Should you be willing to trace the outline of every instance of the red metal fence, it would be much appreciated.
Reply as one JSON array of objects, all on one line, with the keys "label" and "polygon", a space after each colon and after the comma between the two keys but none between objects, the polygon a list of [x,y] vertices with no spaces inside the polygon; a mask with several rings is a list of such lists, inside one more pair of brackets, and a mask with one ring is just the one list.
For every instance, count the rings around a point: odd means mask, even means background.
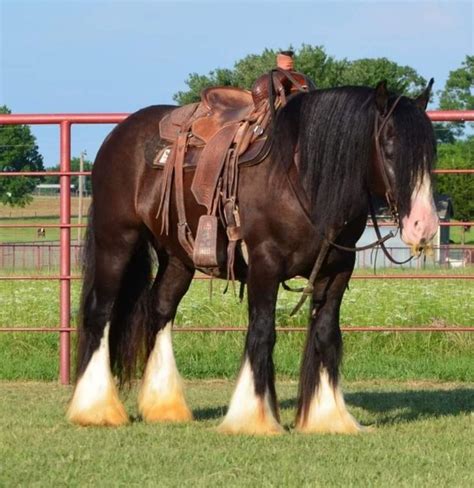
[{"label": "red metal fence", "polygon": [[[71,176],[88,176],[90,172],[73,172],[70,165],[71,155],[71,125],[76,124],[115,124],[125,119],[129,115],[124,113],[108,114],[18,114],[0,115],[0,125],[20,124],[37,125],[58,125],[60,130],[60,171],[51,172],[8,172],[0,173],[0,177],[31,176],[58,176],[60,181],[60,195],[59,224],[40,224],[45,228],[59,228],[60,237],[59,248],[59,274],[55,276],[22,276],[16,275],[0,276],[0,280],[59,280],[60,288],[59,327],[52,328],[20,327],[0,327],[0,332],[58,332],[60,337],[60,381],[63,385],[70,382],[70,335],[75,329],[70,326],[71,304],[71,280],[81,278],[71,275],[71,228],[76,228],[80,225],[71,223],[71,189],[70,184]],[[372,327],[356,327],[342,328],[346,331],[412,332],[417,331],[436,332],[457,331],[455,332],[473,331],[474,327],[451,327],[447,328],[433,327]],[[398,276],[392,275],[353,276],[353,279],[452,279],[473,280],[474,275],[459,275],[453,276],[424,274]],[[474,111],[433,111],[428,113],[432,121],[474,121]],[[227,326],[210,328],[194,327],[178,327],[177,331],[216,332],[245,331],[243,327]],[[473,174],[474,170],[437,170],[441,174]],[[1,224],[0,228],[17,227],[39,227],[39,224]],[[306,329],[295,327],[278,328],[282,332],[302,331]],[[472,226],[474,222],[463,223],[441,223],[445,225]]]}]

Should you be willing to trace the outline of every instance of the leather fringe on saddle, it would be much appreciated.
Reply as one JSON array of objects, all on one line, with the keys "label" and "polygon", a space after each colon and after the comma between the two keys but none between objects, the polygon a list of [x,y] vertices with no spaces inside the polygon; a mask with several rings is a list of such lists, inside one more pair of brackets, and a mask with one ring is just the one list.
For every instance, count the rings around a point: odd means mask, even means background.
[{"label": "leather fringe on saddle", "polygon": [[161,197],[158,208],[157,217],[162,215],[162,233],[169,234],[169,215],[172,183],[174,178],[175,188],[175,201],[178,214],[178,238],[180,243],[190,257],[192,258],[193,254],[194,241],[191,230],[187,222],[184,199],[184,160],[187,149],[188,138],[190,134],[190,122],[197,106],[195,106],[183,123],[180,128],[178,136],[164,169],[161,191]]}]

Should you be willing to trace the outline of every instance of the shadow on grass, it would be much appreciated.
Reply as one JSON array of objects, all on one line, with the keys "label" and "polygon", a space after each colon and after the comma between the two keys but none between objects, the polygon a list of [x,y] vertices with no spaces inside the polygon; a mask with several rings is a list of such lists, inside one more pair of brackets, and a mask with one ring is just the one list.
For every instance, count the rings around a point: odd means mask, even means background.
[{"label": "shadow on grass", "polygon": [[[422,390],[354,392],[345,394],[345,399],[349,406],[355,406],[372,413],[382,415],[376,420],[377,425],[420,420],[418,419],[448,416],[454,416],[474,412],[474,389],[468,388],[447,390]],[[227,405],[194,409],[193,413],[196,420],[211,420],[223,417],[227,410]],[[280,400],[280,409],[296,409],[297,401],[294,397]]]},{"label": "shadow on grass", "polygon": [[195,420],[211,420],[218,419],[224,416],[227,411],[227,405],[222,405],[222,406],[202,408],[193,409],[193,413]]},{"label": "shadow on grass", "polygon": [[[383,414],[377,420],[376,424],[380,425],[417,420],[425,418],[452,416],[474,412],[474,389],[468,388],[448,390],[423,390],[360,392],[347,393],[344,398],[349,406],[356,406],[375,414]],[[285,409],[296,408],[297,401],[294,397],[280,402],[280,408]]]},{"label": "shadow on grass", "polygon": [[450,416],[474,412],[474,389],[466,388],[448,390],[421,390],[385,392],[365,392],[350,393],[346,395],[347,402],[351,405],[357,406],[374,413],[385,414],[377,420],[377,424],[386,424],[407,421],[418,420],[422,418]]}]

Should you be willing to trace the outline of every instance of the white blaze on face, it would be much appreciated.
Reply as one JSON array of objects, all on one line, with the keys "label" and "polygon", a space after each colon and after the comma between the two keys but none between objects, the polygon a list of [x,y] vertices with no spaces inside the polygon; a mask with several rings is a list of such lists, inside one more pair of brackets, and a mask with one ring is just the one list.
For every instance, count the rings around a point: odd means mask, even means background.
[{"label": "white blaze on face", "polygon": [[71,422],[83,425],[106,425],[117,426],[128,422],[128,417],[119,399],[117,389],[110,368],[109,343],[109,333],[110,323],[105,326],[99,346],[92,356],[84,372],[78,381],[68,411],[68,417]]},{"label": "white blaze on face", "polygon": [[402,219],[402,239],[408,245],[416,246],[430,242],[438,230],[439,222],[433,198],[431,180],[428,174],[425,174],[421,180],[416,185],[411,198],[411,209],[410,214]]},{"label": "white blaze on face", "polygon": [[171,321],[157,334],[155,345],[148,360],[142,385],[139,395],[139,410],[145,420],[149,422],[170,421],[187,421],[192,419],[192,414],[185,401],[182,382],[177,367],[173,351],[171,330],[172,326]]},{"label": "white blaze on face", "polygon": [[232,397],[228,411],[224,420],[219,427],[220,432],[238,434],[276,434],[284,432],[274,415],[270,403],[270,396],[268,391],[261,397],[256,395],[254,378],[249,359],[246,358],[240,373],[235,390]]}]

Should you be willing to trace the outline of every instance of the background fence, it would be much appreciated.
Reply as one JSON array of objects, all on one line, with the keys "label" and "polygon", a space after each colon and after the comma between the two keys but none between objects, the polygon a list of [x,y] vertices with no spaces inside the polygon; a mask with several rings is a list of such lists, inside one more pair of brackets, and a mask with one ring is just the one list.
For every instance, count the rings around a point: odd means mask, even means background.
[{"label": "background fence", "polygon": [[[60,244],[56,241],[44,241],[40,242],[11,242],[0,243],[0,268],[3,272],[14,273],[29,272],[33,270],[37,272],[53,272],[59,269],[61,259]],[[448,269],[463,268],[474,263],[474,248],[470,245],[449,244],[434,247],[437,256],[436,267]],[[392,262],[378,249],[368,249],[357,253],[356,260],[356,268],[373,268],[377,262],[377,268],[395,268],[399,267]],[[82,244],[73,241],[70,247],[71,269],[79,269],[81,265]],[[405,260],[410,256],[410,250],[406,247],[386,246],[390,254],[400,260]],[[428,264],[423,260],[412,260],[403,267],[414,269],[426,269],[434,264]]]},{"label": "background fence", "polygon": [[[71,223],[71,176],[89,176],[90,172],[72,172],[70,167],[71,153],[71,125],[76,124],[105,124],[118,123],[125,119],[128,114],[84,114],[24,115],[12,114],[0,116],[0,124],[53,124],[59,126],[60,171],[34,172],[0,172],[0,177],[27,177],[58,176],[60,185],[59,206],[59,223],[21,223],[9,224],[0,222],[0,228],[30,228],[34,232],[44,229],[46,235],[51,230],[59,233],[59,242],[10,243],[0,243],[0,268],[4,274],[0,276],[0,280],[59,280],[60,285],[59,316],[58,326],[54,328],[18,327],[0,327],[0,332],[59,332],[60,383],[66,384],[70,381],[70,335],[75,329],[70,326],[71,308],[71,280],[81,278],[77,272],[80,258],[80,240],[71,240],[71,229],[83,228],[85,224]],[[468,274],[456,275],[425,274],[383,275],[355,275],[352,279],[381,279],[385,280],[414,279],[439,279],[470,280],[474,279],[474,275]],[[344,331],[394,331],[403,332],[420,331],[441,332],[454,331],[458,332],[473,331],[473,326],[444,328],[436,327],[348,327]],[[443,263],[449,268],[453,262],[472,263],[473,246],[443,246],[442,250],[449,258]],[[474,111],[433,111],[427,113],[433,121],[474,121]],[[242,327],[227,326],[207,328],[176,327],[177,331],[212,332],[243,331]],[[442,174],[473,174],[474,170],[437,170]],[[443,222],[443,226],[473,226],[474,222],[453,223]],[[300,331],[305,329],[294,327],[286,327],[278,330],[287,332]],[[370,253],[358,257],[359,261],[371,261]],[[34,274],[17,274],[21,270],[35,270]]]}]

